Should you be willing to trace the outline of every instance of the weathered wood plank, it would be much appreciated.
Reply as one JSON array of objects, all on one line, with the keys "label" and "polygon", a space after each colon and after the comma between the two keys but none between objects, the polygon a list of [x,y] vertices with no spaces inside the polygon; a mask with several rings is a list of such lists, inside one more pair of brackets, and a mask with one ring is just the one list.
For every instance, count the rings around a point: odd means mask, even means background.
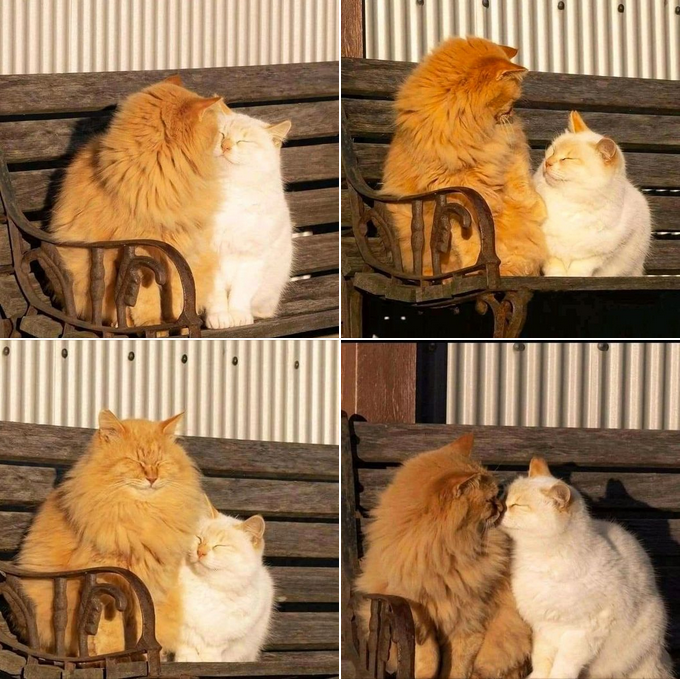
[{"label": "weathered wood plank", "polygon": [[[678,111],[680,98],[680,82],[676,81],[594,76],[533,72],[528,75],[523,83],[523,95],[519,105],[532,108],[575,109],[584,110],[674,114]],[[363,96],[386,99],[393,98],[398,88],[414,67],[413,63],[345,58],[341,64],[342,90],[343,96]],[[635,98],[629,95],[635,91]]]},{"label": "weathered wood plank", "polygon": [[487,465],[514,465],[525,466],[533,456],[542,456],[552,464],[611,468],[614,464],[619,468],[649,468],[678,467],[680,462],[680,432],[666,431],[613,429],[512,427],[423,424],[412,425],[396,424],[380,424],[356,422],[354,427],[359,440],[357,451],[360,460],[367,462],[398,463],[417,453],[438,448],[454,440],[463,434],[472,432],[475,436],[473,455]]},{"label": "weathered wood plank", "polygon": [[331,651],[314,651],[310,652],[264,652],[259,661],[251,663],[163,663],[161,669],[161,677],[166,678],[195,677],[234,677],[245,678],[258,677],[271,678],[288,676],[292,677],[337,676],[339,663],[338,653]]},{"label": "weathered wood plank", "polygon": [[[573,472],[566,468],[552,465],[551,470],[555,476],[563,479],[577,488],[586,496],[594,508],[612,510],[643,510],[680,511],[680,475],[657,473],[583,472]],[[359,502],[363,509],[370,510],[376,507],[380,495],[392,480],[395,469],[360,469],[359,478],[362,489]],[[512,480],[525,473],[505,471],[495,471],[494,476],[503,484],[508,485]]]},{"label": "weathered wood plank", "polygon": [[288,602],[321,602],[334,603],[339,601],[339,569],[328,567],[269,567],[276,586],[277,600]]},{"label": "weathered wood plank", "polygon": [[[329,445],[299,444],[201,437],[179,437],[180,441],[205,474],[220,475],[234,474],[284,479],[288,478],[333,481],[338,479],[338,458],[337,447]],[[5,462],[55,465],[69,467],[85,451],[94,430],[58,426],[29,424],[0,421],[0,460]]]},{"label": "weathered wood plank", "polygon": [[[93,135],[104,131],[109,125],[113,112],[107,112],[103,116],[32,120],[0,121],[0,146],[8,163],[48,161],[70,157]],[[338,100],[244,107],[233,110],[273,123],[288,119],[293,122],[288,140],[306,140],[339,135],[338,120]]]},{"label": "weathered wood plank", "polygon": [[[627,171],[628,177],[640,187],[675,188],[680,185],[680,154],[662,153],[649,153],[629,151],[626,155]],[[365,178],[370,181],[377,181],[381,179],[384,161],[388,150],[387,144],[360,143],[355,145],[357,156],[361,170]],[[543,161],[544,151],[535,149],[531,153],[532,164],[535,169]]]},{"label": "weathered wood plank", "polygon": [[[670,115],[628,114],[592,112],[584,112],[583,117],[591,129],[611,137],[623,147],[680,147],[680,116]],[[352,135],[363,138],[392,136],[395,128],[395,114],[393,102],[385,100],[355,99],[343,99],[343,108],[347,115]],[[522,122],[527,137],[531,144],[547,144],[566,129],[568,118],[568,112],[545,109],[528,109],[516,108],[516,114]]]},{"label": "weathered wood plank", "polygon": [[315,650],[333,650],[338,648],[339,617],[337,612],[275,612],[272,622],[271,634],[266,645],[266,649],[274,651],[281,650],[302,649]]},{"label": "weathered wood plank", "polygon": [[0,76],[0,90],[4,93],[0,103],[0,116],[33,113],[53,112],[94,111],[114,106],[125,96],[179,72],[185,86],[204,96],[210,96],[217,92],[230,104],[285,101],[337,96],[338,90],[338,62],[318,62],[313,63],[240,67],[150,71],[6,76]]},{"label": "weathered wood plank", "polygon": [[[267,525],[267,536],[265,553],[266,557],[298,558],[338,559],[338,525],[329,523],[283,522],[271,521]],[[0,553],[13,553],[18,550],[23,536],[28,529],[32,520],[33,514],[28,512],[0,511]]]},{"label": "weathered wood plank", "polygon": [[525,287],[537,292],[607,291],[653,291],[676,290],[680,289],[680,277],[674,276],[659,276],[652,275],[640,277],[571,277],[567,280],[563,277],[505,277],[500,280],[499,290],[516,290],[521,287]]},{"label": "weathered wood plank", "polygon": [[303,332],[339,327],[339,304],[338,299],[339,281],[336,273],[307,279],[294,281],[289,284],[285,292],[279,310],[279,316],[273,319],[256,320],[255,324],[224,330],[203,329],[201,337],[277,337],[288,336]]},{"label": "weathered wood plank", "polygon": [[[287,199],[293,222],[297,228],[324,224],[338,223],[339,203],[338,188],[321,189],[287,192]],[[2,235],[0,231],[0,254],[2,251]]]},{"label": "weathered wood plank", "polygon": [[[331,143],[287,148],[282,149],[282,171],[286,183],[328,180],[332,180],[338,178],[338,144]],[[20,208],[25,212],[41,211],[49,208],[55,200],[65,172],[65,168],[51,168],[53,169],[25,170],[11,173],[11,180]]]},{"label": "weathered wood plank", "polygon": [[645,264],[645,269],[646,273],[664,273],[680,269],[680,240],[667,240],[655,239],[652,243]]},{"label": "weathered wood plank", "polygon": [[40,504],[46,497],[52,489],[56,480],[56,471],[52,468],[45,468],[29,466],[11,465],[0,464],[0,505],[25,506],[34,506]]},{"label": "weathered wood plank", "polygon": [[337,232],[329,233],[305,236],[294,238],[293,276],[337,270],[339,269],[339,253],[338,242],[339,236]]}]

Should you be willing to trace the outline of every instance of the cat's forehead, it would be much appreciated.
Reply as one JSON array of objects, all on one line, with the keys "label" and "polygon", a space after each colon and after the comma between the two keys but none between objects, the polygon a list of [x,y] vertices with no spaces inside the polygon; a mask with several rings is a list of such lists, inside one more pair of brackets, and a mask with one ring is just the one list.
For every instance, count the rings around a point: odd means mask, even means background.
[{"label": "cat's forehead", "polygon": [[560,150],[567,150],[584,151],[593,150],[597,144],[604,136],[590,131],[576,133],[566,132],[556,138],[552,143],[553,148]]},{"label": "cat's forehead", "polygon": [[238,113],[232,113],[231,115],[225,116],[223,131],[227,131],[231,133],[242,134],[249,132],[256,132],[265,128],[266,124],[264,122],[246,115]]}]

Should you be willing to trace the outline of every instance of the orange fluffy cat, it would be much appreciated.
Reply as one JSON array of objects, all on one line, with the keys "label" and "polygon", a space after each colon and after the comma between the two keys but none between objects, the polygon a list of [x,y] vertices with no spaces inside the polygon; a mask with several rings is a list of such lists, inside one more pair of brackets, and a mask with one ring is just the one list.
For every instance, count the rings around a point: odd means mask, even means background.
[{"label": "orange fluffy cat", "polygon": [[[91,140],[76,156],[67,171],[52,217],[50,229],[61,241],[81,241],[90,242],[135,239],[156,239],[172,245],[186,258],[194,274],[197,288],[197,306],[200,312],[212,281],[216,260],[210,249],[208,230],[220,198],[218,158],[214,155],[220,120],[219,97],[203,98],[182,87],[178,76],[173,76],[128,97],[119,107],[107,132]],[[181,285],[173,267],[164,262],[172,288],[172,309],[161,310],[158,287],[146,268],[136,307],[131,309],[129,322],[135,325],[153,324],[176,319],[182,307]],[[89,285],[90,257],[87,251],[61,248],[60,252],[73,278],[77,316],[88,320],[91,316]],[[114,294],[119,251],[112,249],[105,253],[105,289],[103,319],[108,325],[116,321]],[[146,254],[142,248],[137,254]]]},{"label": "orange fluffy cat", "polygon": [[[366,533],[367,549],[356,586],[359,592],[401,596],[410,602],[416,626],[416,678],[525,678],[531,651],[531,632],[518,614],[510,585],[510,540],[497,526],[504,508],[494,478],[485,468],[471,459],[472,435],[467,435],[440,449],[421,454],[405,462],[381,497]],[[361,615],[366,628],[369,610],[365,605]]]},{"label": "orange fluffy cat", "polygon": [[[482,38],[451,38],[433,51],[410,75],[398,92],[396,130],[385,164],[383,189],[386,193],[401,196],[457,186],[469,187],[478,191],[489,205],[495,222],[496,244],[502,275],[539,275],[546,256],[546,247],[541,225],[546,215],[545,208],[532,183],[527,142],[520,124],[512,118],[513,105],[521,93],[521,80],[528,70],[509,61],[518,53],[516,49],[497,45]],[[479,253],[479,234],[476,229],[464,234],[454,224],[450,251],[441,255],[442,271],[450,271],[475,264]],[[411,206],[390,205],[398,235],[405,269],[413,272],[413,255],[411,247]],[[433,206],[425,208],[425,243],[423,257],[423,274],[433,274],[430,247]],[[462,196],[463,205],[470,206]]]},{"label": "orange fluffy cat", "polygon": [[[119,420],[109,411],[101,411],[99,418],[100,429],[94,436],[87,452],[68,473],[64,482],[51,492],[38,513],[22,545],[16,564],[28,570],[45,572],[110,566],[127,568],[139,576],[150,590],[156,610],[156,634],[165,651],[173,651],[179,632],[181,606],[178,590],[179,568],[194,539],[195,527],[205,508],[199,473],[185,451],[175,442],[173,433],[181,415],[159,423],[142,420]],[[52,614],[53,591],[50,582],[25,580],[22,585],[35,604],[41,648],[53,651]],[[89,640],[89,652],[98,654],[124,650],[122,618],[107,611],[102,617],[98,634]],[[78,583],[71,580],[68,587],[69,608],[66,641],[66,654],[77,654],[73,621],[78,602]],[[128,611],[128,620],[139,615]]]}]

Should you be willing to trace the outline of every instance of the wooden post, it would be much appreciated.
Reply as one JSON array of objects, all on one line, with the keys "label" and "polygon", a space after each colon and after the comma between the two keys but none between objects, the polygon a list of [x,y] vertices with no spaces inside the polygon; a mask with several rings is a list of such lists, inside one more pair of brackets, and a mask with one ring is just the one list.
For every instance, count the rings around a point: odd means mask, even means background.
[{"label": "wooden post", "polygon": [[363,26],[363,0],[342,0],[341,7],[341,53],[343,57],[353,57],[364,58]]},{"label": "wooden post", "polygon": [[365,342],[343,342],[341,354],[342,366],[342,409],[349,415],[358,414],[372,422],[391,423],[414,423],[416,414],[416,365],[417,347],[416,343],[401,342],[389,343],[369,341]]}]

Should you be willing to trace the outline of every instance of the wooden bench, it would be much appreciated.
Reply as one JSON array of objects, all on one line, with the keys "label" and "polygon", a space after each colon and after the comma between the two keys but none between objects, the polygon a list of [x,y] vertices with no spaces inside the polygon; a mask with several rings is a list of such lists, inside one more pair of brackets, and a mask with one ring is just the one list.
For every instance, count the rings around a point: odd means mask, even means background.
[{"label": "wooden bench", "polygon": [[[592,128],[613,137],[625,151],[629,178],[645,192],[654,216],[654,240],[646,265],[647,276],[625,278],[499,277],[494,248],[481,255],[479,266],[474,272],[440,274],[427,282],[395,265],[386,229],[374,224],[386,202],[373,191],[379,184],[388,147],[394,128],[393,98],[401,84],[415,66],[409,63],[356,59],[342,59],[342,156],[347,185],[342,201],[342,224],[349,228],[342,237],[342,259],[345,337],[362,337],[362,297],[367,294],[421,308],[455,306],[467,301],[476,302],[479,313],[494,312],[494,337],[517,337],[523,330],[530,298],[552,295],[557,307],[570,299],[587,306],[596,300],[639,300],[642,306],[680,289],[680,82],[531,72],[524,81],[522,98],[515,109],[526,126],[534,168],[541,162],[547,144],[566,127],[568,111],[577,109]],[[556,337],[591,337],[588,322],[569,319]],[[646,337],[644,321],[626,333]],[[493,228],[480,224],[482,236],[493,242]],[[431,194],[405,201],[410,203],[438,200]],[[655,337],[675,337],[675,333],[658,331]],[[545,332],[545,318],[538,330]],[[677,331],[677,325],[664,327]],[[479,224],[478,214],[471,219]]]},{"label": "wooden bench", "polygon": [[[278,606],[270,639],[259,663],[241,664],[209,664],[163,663],[160,668],[161,677],[329,677],[338,675],[338,447],[192,437],[185,437],[179,439],[204,473],[204,488],[219,511],[242,516],[260,513],[267,519],[265,556],[277,586]],[[34,512],[66,470],[83,452],[93,432],[85,429],[0,422],[0,560],[11,560],[31,522]],[[107,658],[106,668],[74,676],[72,667],[63,671],[64,661],[50,662],[11,643],[0,624],[0,670],[16,677],[148,677],[149,661]],[[0,563],[0,587],[5,575]]]},{"label": "wooden bench", "polygon": [[[233,109],[270,121],[293,120],[292,130],[282,154],[284,177],[287,181],[289,202],[299,238],[295,239],[294,277],[300,277],[290,284],[277,318],[257,321],[254,325],[224,330],[201,330],[195,311],[192,277],[182,257],[176,265],[189,298],[183,319],[164,328],[117,329],[103,326],[94,319],[80,321],[66,309],[57,309],[46,295],[46,278],[58,289],[60,265],[48,233],[44,231],[64,170],[76,150],[93,134],[105,130],[118,102],[130,94],[170,75],[172,71],[148,71],[20,76],[0,76],[0,195],[5,209],[0,209],[0,336],[154,335],[157,329],[176,334],[182,329],[206,337],[254,337],[333,333],[338,325],[338,62],[309,64],[181,70],[184,85],[204,95],[220,93]],[[108,246],[120,248],[122,241]]]},{"label": "wooden bench", "polygon": [[379,424],[364,422],[356,416],[351,422],[343,418],[342,459],[342,589],[343,677],[383,677],[386,644],[385,629],[388,625],[404,639],[403,660],[398,677],[413,678],[413,624],[410,611],[401,598],[383,599],[375,604],[372,626],[378,636],[370,645],[359,635],[351,599],[353,582],[363,550],[363,528],[382,491],[389,483],[398,464],[418,453],[438,448],[468,432],[475,434],[473,457],[492,469],[502,482],[507,483],[519,472],[525,475],[531,456],[544,456],[555,475],[563,478],[583,492],[596,516],[617,521],[632,530],[641,540],[651,556],[669,615],[669,647],[677,667],[680,660],[680,451],[680,433],[671,431],[478,426]]}]

